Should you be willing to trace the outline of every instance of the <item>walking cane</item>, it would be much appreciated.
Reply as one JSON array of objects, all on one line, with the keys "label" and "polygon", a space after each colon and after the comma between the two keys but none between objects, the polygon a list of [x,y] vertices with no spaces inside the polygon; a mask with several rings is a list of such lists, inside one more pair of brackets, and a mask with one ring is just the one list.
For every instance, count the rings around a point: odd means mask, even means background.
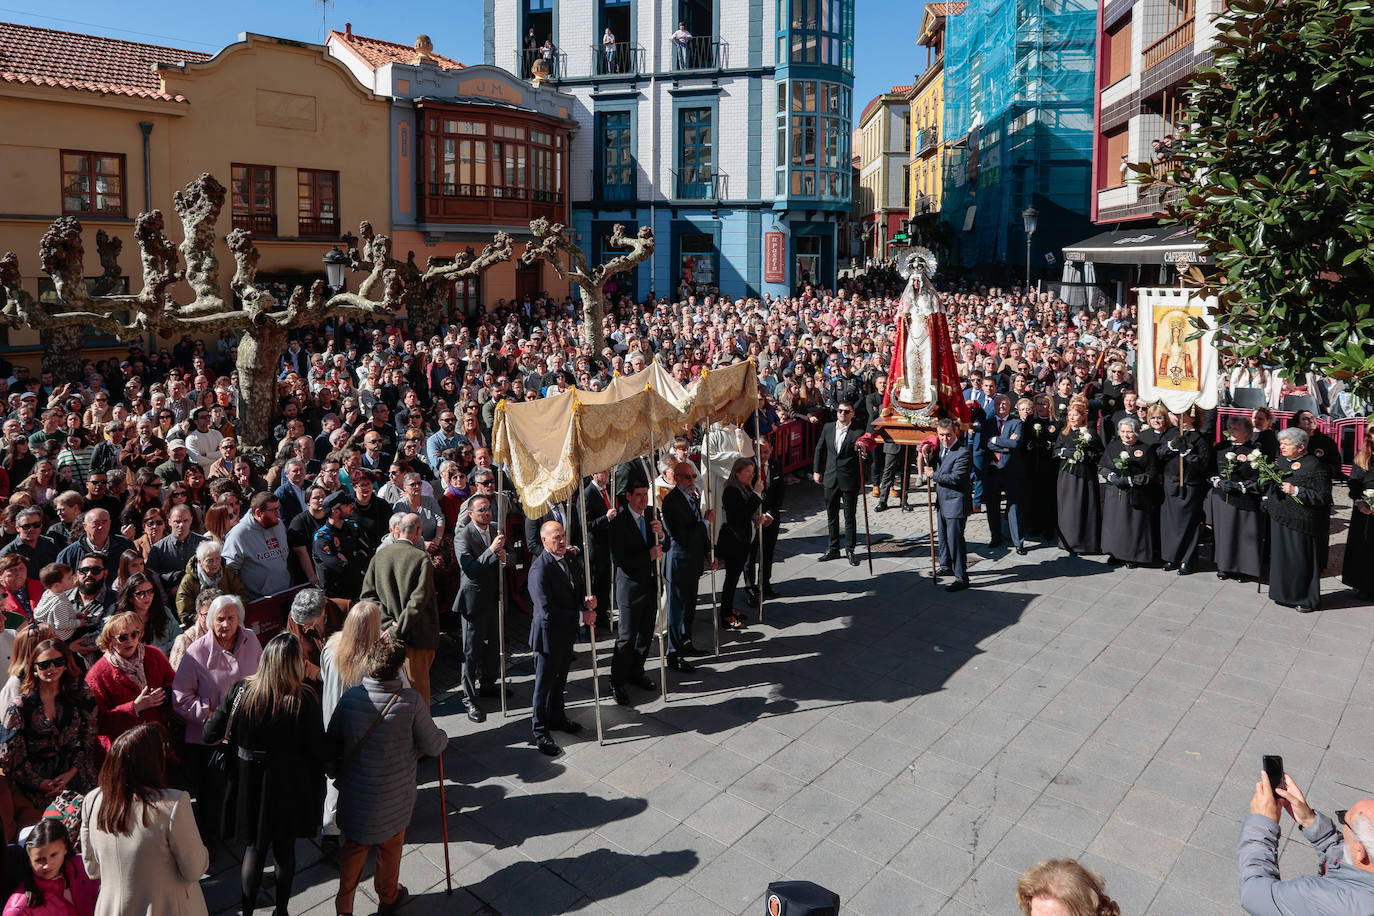
[{"label": "walking cane", "polygon": [[[506,610],[506,586],[505,563],[498,563],[498,626],[500,686],[502,719],[506,718],[508,714],[506,655],[505,622]],[[506,501],[503,496],[504,471],[498,464],[497,471],[497,486],[495,495],[499,513],[498,534],[504,535],[506,531]]]},{"label": "walking cane", "polygon": [[445,782],[443,760],[443,752],[436,757],[438,765],[439,793],[441,808],[441,819],[446,878],[446,895],[451,896],[453,892],[447,821],[447,812],[445,796]]},{"label": "walking cane", "polygon": [[[703,478],[702,485],[703,499],[707,501],[708,511],[714,508],[713,499],[714,489],[710,473],[709,438],[711,427],[711,420],[707,418],[703,440]],[[710,573],[712,615],[713,631],[714,656],[718,657],[720,653],[719,618],[716,590],[716,569],[713,563]],[[707,522],[708,534],[708,553],[714,556],[714,522]],[[702,511],[703,519],[706,512]]]},{"label": "walking cane", "polygon": [[[604,737],[600,706],[599,675],[595,619],[588,627],[591,650],[591,664],[593,680],[595,720],[598,744],[604,746]],[[582,484],[581,466],[579,466],[578,482],[579,510],[584,543],[581,550],[587,594],[591,595],[592,587],[590,568],[590,547],[591,539],[586,518],[585,488]]]},{"label": "walking cane", "polygon": [[864,478],[864,460],[859,460],[858,465],[861,488],[861,497],[863,505],[868,568],[871,576],[873,575],[871,544],[871,534],[869,524],[868,497],[867,489]]}]

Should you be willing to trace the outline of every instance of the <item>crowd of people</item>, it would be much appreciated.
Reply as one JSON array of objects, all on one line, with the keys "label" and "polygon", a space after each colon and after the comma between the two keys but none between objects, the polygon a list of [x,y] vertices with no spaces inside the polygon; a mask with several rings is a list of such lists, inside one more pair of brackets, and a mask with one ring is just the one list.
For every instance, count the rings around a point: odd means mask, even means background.
[{"label": "crowd of people", "polygon": [[[1267,554],[1275,599],[1316,608],[1310,577],[1323,566],[1331,481],[1340,478],[1339,457],[1308,416],[1275,437],[1267,410],[1228,426],[1229,442],[1214,443],[1206,418],[1140,403],[1130,388],[1136,341],[1132,309],[1074,309],[1047,295],[969,286],[943,295],[974,423],[942,429],[938,451],[855,450],[880,409],[900,277],[876,268],[832,291],[805,286],[790,298],[618,300],[608,308],[604,351],[587,347],[570,297],[504,302],[419,340],[398,324],[341,319],[294,335],[280,358],[278,389],[268,442],[241,442],[235,430],[241,409],[232,334],[85,364],[73,381],[0,365],[0,394],[7,402],[0,459],[0,583],[10,677],[0,694],[0,825],[11,842],[25,832],[33,883],[71,872],[72,895],[109,914],[184,909],[220,837],[243,842],[243,912],[254,909],[267,856],[275,857],[278,912],[291,897],[295,837],[325,835],[341,871],[337,911],[348,914],[367,851],[378,849],[377,892],[387,913],[405,898],[396,871],[414,794],[416,756],[440,754],[447,740],[430,719],[431,671],[445,629],[461,647],[463,704],[475,723],[501,690],[498,615],[528,613],[535,668],[531,742],[544,754],[560,753],[551,733],[580,731],[561,702],[575,640],[615,627],[610,696],[622,705],[658,687],[645,670],[661,594],[667,609],[667,667],[690,672],[702,572],[722,571],[713,625],[738,630],[761,598],[778,596],[771,570],[789,482],[767,436],[788,420],[821,427],[813,472],[831,510],[829,557],[854,556],[859,463],[879,489],[878,512],[917,470],[940,486],[941,539],[956,586],[968,584],[957,546],[968,513],[986,509],[994,539],[1022,552],[1035,536],[1084,553],[1195,572],[1205,525],[1210,526],[1219,576],[1259,576]],[[595,390],[656,360],[681,383],[749,358],[757,361],[761,409],[738,436],[705,443],[685,429],[659,456],[591,476],[576,501],[527,517],[491,454],[496,403],[552,397],[572,387]],[[1347,583],[1370,592],[1369,471],[1374,425],[1369,425],[1349,480],[1359,514],[1347,545]],[[170,835],[171,850],[147,855],[147,873],[115,874],[112,865]],[[285,621],[249,617],[286,596]],[[1267,484],[1256,456],[1267,458],[1286,480]]]}]

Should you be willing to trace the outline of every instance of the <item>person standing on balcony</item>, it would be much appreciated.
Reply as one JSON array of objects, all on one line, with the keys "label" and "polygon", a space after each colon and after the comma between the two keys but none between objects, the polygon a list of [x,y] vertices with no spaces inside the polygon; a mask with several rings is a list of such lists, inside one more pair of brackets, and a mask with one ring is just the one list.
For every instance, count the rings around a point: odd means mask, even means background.
[{"label": "person standing on balcony", "polygon": [[685,22],[679,22],[677,30],[670,36],[674,46],[675,65],[676,69],[686,69],[690,68],[689,57],[690,46],[693,36],[687,28]]},{"label": "person standing on balcony", "polygon": [[556,76],[555,69],[555,62],[556,50],[550,37],[544,43],[540,51],[540,56],[546,64],[548,68],[549,77],[552,78]]},{"label": "person standing on balcony", "polygon": [[606,26],[601,41],[604,60],[603,69],[603,73],[610,73],[615,72],[615,51],[616,39],[610,27]]},{"label": "person standing on balcony", "polygon": [[539,44],[533,27],[528,29],[524,41],[523,78],[528,79],[532,76],[533,62],[539,57]]}]

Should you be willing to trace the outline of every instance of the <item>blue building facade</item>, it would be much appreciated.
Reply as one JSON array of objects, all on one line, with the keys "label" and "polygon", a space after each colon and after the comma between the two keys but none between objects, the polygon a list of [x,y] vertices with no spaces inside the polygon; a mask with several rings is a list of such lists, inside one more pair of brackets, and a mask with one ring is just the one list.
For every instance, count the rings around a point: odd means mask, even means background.
[{"label": "blue building facade", "polygon": [[596,262],[613,255],[605,242],[615,224],[653,226],[658,244],[654,257],[629,277],[620,278],[618,290],[638,298],[718,290],[724,295],[785,295],[806,280],[834,286],[838,220],[849,212],[852,195],[849,146],[852,120],[853,0],[485,0],[486,61],[533,77],[535,59],[548,62],[556,88],[576,99],[570,114],[579,126],[572,143],[569,184],[574,235]]}]

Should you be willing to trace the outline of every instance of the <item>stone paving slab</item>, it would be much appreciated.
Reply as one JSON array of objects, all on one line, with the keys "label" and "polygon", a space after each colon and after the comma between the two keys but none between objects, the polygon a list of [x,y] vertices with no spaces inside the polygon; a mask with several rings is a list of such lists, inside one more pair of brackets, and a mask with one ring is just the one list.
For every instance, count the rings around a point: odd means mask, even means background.
[{"label": "stone paving slab", "polygon": [[[768,881],[806,878],[838,891],[845,913],[867,916],[1012,912],[1015,878],[1039,857],[1073,855],[1102,873],[1126,914],[1238,914],[1234,846],[1263,753],[1280,753],[1317,807],[1328,811],[1374,793],[1374,734],[1351,698],[1374,683],[1374,615],[1328,577],[1323,612],[1305,615],[1273,605],[1250,584],[1111,566],[1042,545],[1025,557],[989,548],[984,516],[969,523],[972,589],[953,597],[931,584],[924,511],[873,513],[874,569],[819,562],[825,523],[810,487],[796,487],[775,577],[786,598],[767,604],[764,624],[721,636],[721,653],[688,676],[669,672],[670,698],[633,691],[634,707],[602,706],[606,746],[595,744],[588,651],[581,647],[568,690],[568,710],[587,727],[552,761],[527,746],[532,663],[527,651],[512,655],[513,714],[473,726],[461,713],[453,653],[440,654],[435,714],[452,739],[445,760],[453,896],[447,896],[435,765],[427,761],[401,873],[414,898],[402,912],[522,916],[573,913],[704,916],[761,912]],[[300,841],[293,914],[332,914],[337,874],[312,842]],[[237,909],[238,855],[222,848],[204,887],[213,913]],[[1287,877],[1314,868],[1309,846],[1287,822],[1280,861]],[[711,645],[709,608],[698,614],[698,645]],[[356,910],[375,910],[375,897],[364,883]],[[608,671],[610,644],[601,641],[601,671]],[[274,900],[270,874],[260,904]]]}]

